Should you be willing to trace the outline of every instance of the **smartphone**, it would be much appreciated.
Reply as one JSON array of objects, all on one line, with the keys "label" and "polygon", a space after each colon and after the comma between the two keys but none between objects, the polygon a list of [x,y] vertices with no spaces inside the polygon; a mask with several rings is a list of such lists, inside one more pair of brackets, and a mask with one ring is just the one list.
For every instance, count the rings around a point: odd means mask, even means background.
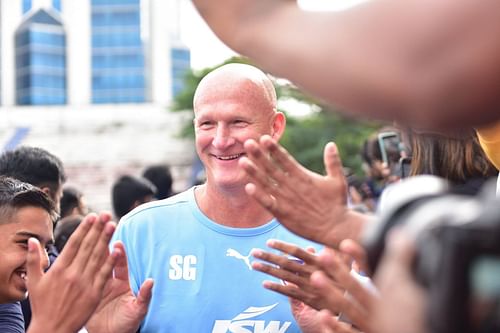
[{"label": "smartphone", "polygon": [[399,161],[400,178],[405,178],[409,176],[411,171],[411,158],[409,157],[402,157]]},{"label": "smartphone", "polygon": [[395,132],[382,132],[378,134],[378,142],[381,154],[382,161],[389,167],[394,164],[398,162],[400,158],[401,146],[401,141],[399,133]]}]

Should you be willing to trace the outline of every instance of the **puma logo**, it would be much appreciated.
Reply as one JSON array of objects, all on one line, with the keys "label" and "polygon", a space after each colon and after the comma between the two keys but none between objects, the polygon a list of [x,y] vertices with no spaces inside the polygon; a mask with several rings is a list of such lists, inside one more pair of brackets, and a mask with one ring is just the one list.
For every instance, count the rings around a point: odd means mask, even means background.
[{"label": "puma logo", "polygon": [[238,251],[231,248],[228,248],[226,252],[226,256],[233,257],[240,260],[244,261],[244,262],[249,269],[250,270],[252,270],[252,267],[249,259],[251,255],[252,249],[247,256],[245,256],[239,253]]}]

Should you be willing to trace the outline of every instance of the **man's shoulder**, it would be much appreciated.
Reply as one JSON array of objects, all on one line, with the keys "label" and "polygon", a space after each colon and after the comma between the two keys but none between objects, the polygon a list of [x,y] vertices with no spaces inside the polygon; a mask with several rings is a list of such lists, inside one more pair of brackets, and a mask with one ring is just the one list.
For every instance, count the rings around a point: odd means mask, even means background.
[{"label": "man's shoulder", "polygon": [[24,333],[24,321],[21,309],[19,302],[4,304],[0,304],[0,332],[5,333]]}]

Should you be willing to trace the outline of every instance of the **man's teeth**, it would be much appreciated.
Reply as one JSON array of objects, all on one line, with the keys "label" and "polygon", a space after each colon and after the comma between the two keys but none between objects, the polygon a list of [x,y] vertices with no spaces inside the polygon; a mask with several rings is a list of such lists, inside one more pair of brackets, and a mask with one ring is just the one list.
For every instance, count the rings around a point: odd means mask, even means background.
[{"label": "man's teeth", "polygon": [[216,158],[223,160],[230,160],[238,158],[238,157],[242,155],[240,154],[234,154],[236,155],[224,156],[219,156]]}]

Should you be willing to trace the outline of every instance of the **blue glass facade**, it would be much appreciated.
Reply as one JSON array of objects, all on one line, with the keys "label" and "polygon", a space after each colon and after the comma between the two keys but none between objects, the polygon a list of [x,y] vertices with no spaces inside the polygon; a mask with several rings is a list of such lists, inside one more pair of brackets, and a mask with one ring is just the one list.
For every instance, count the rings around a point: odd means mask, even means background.
[{"label": "blue glass facade", "polygon": [[140,103],[146,101],[145,59],[140,27],[141,23],[140,6],[140,0],[91,0],[92,14],[91,20],[92,34],[91,38],[92,60],[92,103]]},{"label": "blue glass facade", "polygon": [[22,3],[22,10],[23,14],[24,14],[30,10],[32,6],[32,0],[23,0]]},{"label": "blue glass facade", "polygon": [[[23,0],[22,3],[22,10],[23,14],[27,13],[32,7],[32,0]],[[52,7],[58,11],[61,12],[61,0],[52,0]]]},{"label": "blue glass facade", "polygon": [[24,21],[15,33],[16,73],[16,103],[20,105],[53,105],[66,104],[67,99],[66,84],[66,39],[65,32],[60,21],[45,10],[40,9]]},{"label": "blue glass facade", "polygon": [[52,0],[52,7],[58,11],[61,12],[61,0]]},{"label": "blue glass facade", "polygon": [[190,69],[190,50],[186,48],[175,47],[171,49],[171,53],[172,69],[171,73],[172,83],[172,96],[176,96],[184,89],[185,83],[184,79],[187,71]]}]

